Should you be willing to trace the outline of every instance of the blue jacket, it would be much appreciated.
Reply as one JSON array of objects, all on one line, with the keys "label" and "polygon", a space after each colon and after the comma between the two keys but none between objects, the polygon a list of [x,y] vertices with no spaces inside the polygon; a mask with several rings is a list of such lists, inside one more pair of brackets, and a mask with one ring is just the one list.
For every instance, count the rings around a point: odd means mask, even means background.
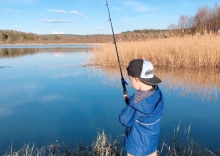
[{"label": "blue jacket", "polygon": [[136,103],[134,103],[134,95],[129,98],[129,103],[122,111],[119,117],[119,120],[122,125],[126,127],[125,135],[124,148],[127,153],[137,156],[145,156],[150,154],[157,150],[158,143],[159,139],[160,127],[160,121],[162,114],[164,103],[163,96],[158,86],[155,91],[149,96]]}]

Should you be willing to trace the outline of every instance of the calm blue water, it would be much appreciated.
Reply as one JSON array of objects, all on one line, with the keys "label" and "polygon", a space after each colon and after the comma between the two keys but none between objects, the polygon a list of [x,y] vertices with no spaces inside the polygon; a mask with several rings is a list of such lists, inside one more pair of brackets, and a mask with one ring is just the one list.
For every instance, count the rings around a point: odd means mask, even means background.
[{"label": "calm blue water", "polygon": [[[57,141],[69,143],[78,140],[83,140],[84,144],[89,144],[96,139],[97,132],[104,129],[106,133],[115,137],[120,136],[124,133],[124,129],[118,122],[118,116],[124,105],[120,83],[120,75],[117,69],[114,80],[108,76],[108,70],[89,67],[82,67],[81,64],[85,63],[91,54],[86,50],[69,50],[68,52],[60,50],[50,50],[51,46],[28,46],[28,48],[46,48],[30,55],[19,55],[15,57],[4,56],[0,57],[0,151],[3,151],[13,144],[13,148],[20,148],[26,143],[35,142],[39,147],[53,143]],[[190,135],[195,140],[211,149],[216,149],[220,147],[220,112],[219,87],[213,88],[209,88],[209,92],[213,92],[217,95],[217,99],[212,98],[208,100],[193,92],[183,96],[180,94],[185,86],[167,87],[165,83],[160,85],[162,92],[163,90],[165,101],[165,106],[162,123],[161,136],[161,142],[165,133],[172,133],[181,119],[180,140],[184,140],[184,131],[191,125]],[[128,81],[128,94],[135,93]],[[69,44],[67,48],[75,48]],[[19,46],[14,47],[10,45],[10,48],[19,48]],[[87,48],[81,45],[81,48]],[[7,46],[2,47],[1,48],[7,48]]]}]

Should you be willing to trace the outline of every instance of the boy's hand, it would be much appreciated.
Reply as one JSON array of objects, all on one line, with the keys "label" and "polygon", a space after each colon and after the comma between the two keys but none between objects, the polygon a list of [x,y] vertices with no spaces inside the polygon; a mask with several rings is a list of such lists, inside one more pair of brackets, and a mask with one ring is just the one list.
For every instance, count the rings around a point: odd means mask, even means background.
[{"label": "boy's hand", "polygon": [[126,106],[129,102],[129,96],[126,94],[123,95],[124,99],[125,103],[126,101]]}]

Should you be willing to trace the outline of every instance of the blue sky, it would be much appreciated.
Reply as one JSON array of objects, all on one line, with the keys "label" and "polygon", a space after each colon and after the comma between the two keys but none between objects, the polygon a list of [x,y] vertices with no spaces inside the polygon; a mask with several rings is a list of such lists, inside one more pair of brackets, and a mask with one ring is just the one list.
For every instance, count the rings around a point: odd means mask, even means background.
[{"label": "blue sky", "polygon": [[[14,30],[26,32],[30,32],[40,34],[57,34],[61,33],[68,34],[80,34],[84,35],[89,34],[111,34],[111,28],[108,19],[108,13],[106,5],[106,0],[0,0],[0,30]],[[199,8],[204,6],[213,7],[216,3],[220,6],[220,0],[147,0],[108,0],[112,21],[115,33],[119,33],[125,31],[139,29],[166,29],[171,24],[176,24],[181,15],[187,15],[191,16],[195,14]]]}]

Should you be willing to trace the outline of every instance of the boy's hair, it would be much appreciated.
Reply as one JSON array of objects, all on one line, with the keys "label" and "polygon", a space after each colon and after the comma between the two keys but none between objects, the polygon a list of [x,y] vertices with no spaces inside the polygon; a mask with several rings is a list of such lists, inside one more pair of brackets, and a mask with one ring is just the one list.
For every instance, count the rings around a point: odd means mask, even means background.
[{"label": "boy's hair", "polygon": [[144,84],[156,85],[162,82],[158,77],[154,75],[153,68],[153,67],[152,63],[146,60],[142,59],[135,59],[131,61],[130,60],[129,66],[127,68],[128,75],[130,75],[130,76],[139,78],[141,82],[146,83]]}]

